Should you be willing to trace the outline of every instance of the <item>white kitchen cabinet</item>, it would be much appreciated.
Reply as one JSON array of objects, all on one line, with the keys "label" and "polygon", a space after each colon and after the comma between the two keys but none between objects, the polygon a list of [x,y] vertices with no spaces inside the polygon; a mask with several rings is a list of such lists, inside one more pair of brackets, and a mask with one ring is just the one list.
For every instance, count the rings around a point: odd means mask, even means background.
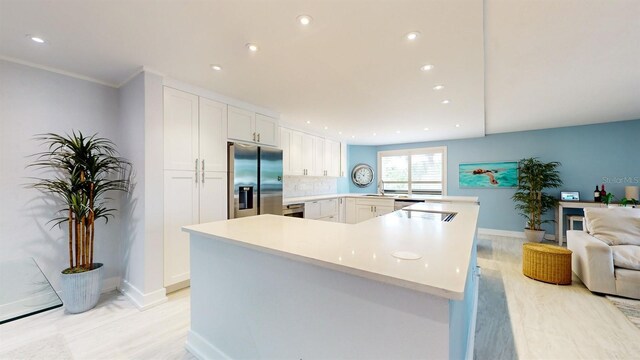
[{"label": "white kitchen cabinet", "polygon": [[227,171],[227,140],[226,136],[227,130],[227,105],[208,99],[200,97],[199,102],[199,130],[198,135],[200,171],[210,171],[223,172]]},{"label": "white kitchen cabinet", "polygon": [[182,226],[198,223],[198,185],[195,179],[196,173],[192,171],[164,170],[164,217],[163,221],[164,233],[164,285],[169,286],[189,279],[189,235],[181,231]]},{"label": "white kitchen cabinet", "polygon": [[328,200],[324,200],[320,201],[320,217],[323,218],[333,217],[337,215],[338,213],[338,203],[337,199],[326,199]]},{"label": "white kitchen cabinet", "polygon": [[348,172],[347,155],[347,144],[341,141],[340,146],[340,171],[339,175],[340,177],[344,177],[349,176]]},{"label": "white kitchen cabinet", "polygon": [[325,162],[326,176],[335,177],[340,177],[341,159],[340,155],[341,147],[340,142],[334,141],[335,140],[325,139]]},{"label": "white kitchen cabinet", "polygon": [[164,87],[164,156],[165,160],[164,183],[164,286],[170,286],[189,279],[189,243],[180,227],[187,225],[226,219],[227,147],[227,105],[175,89]]},{"label": "white kitchen cabinet", "polygon": [[227,134],[229,139],[251,142],[256,142],[255,131],[255,113],[250,111],[238,108],[232,106],[228,106],[228,127]]},{"label": "white kitchen cabinet", "polygon": [[337,199],[338,203],[338,222],[345,223],[346,223],[346,198],[342,197],[341,197]]},{"label": "white kitchen cabinet", "polygon": [[[289,152],[288,156],[289,166],[289,170],[287,171],[283,170],[284,175],[304,175],[305,171],[303,164],[303,146],[304,142],[303,133],[287,129],[289,140],[289,147],[288,145]],[[281,142],[284,141],[285,132],[281,133]],[[285,155],[285,148],[283,148],[283,159]]]},{"label": "white kitchen cabinet", "polygon": [[375,217],[374,206],[372,205],[356,205],[356,223],[358,223],[371,219]]},{"label": "white kitchen cabinet", "polygon": [[277,146],[278,142],[278,124],[277,120],[268,116],[231,106],[228,106],[228,126],[227,135],[229,139],[255,143],[263,145],[273,146]]},{"label": "white kitchen cabinet", "polygon": [[345,222],[348,224],[353,224],[357,223],[357,218],[356,199],[352,198],[346,198],[345,201]]},{"label": "white kitchen cabinet", "polygon": [[189,171],[195,169],[195,163],[198,159],[198,144],[199,100],[198,96],[171,88],[165,87],[164,92],[164,169],[171,170],[185,170]]},{"label": "white kitchen cabinet", "polygon": [[314,158],[312,170],[310,175],[315,176],[326,176],[325,159],[325,138],[313,137]]},{"label": "white kitchen cabinet", "polygon": [[301,160],[301,166],[303,170],[303,175],[311,176],[314,172],[315,167],[314,140],[314,136],[308,134],[302,133]]},{"label": "white kitchen cabinet", "polygon": [[257,143],[262,145],[277,146],[278,144],[278,124],[277,120],[268,116],[256,113],[255,118],[255,128]]},{"label": "white kitchen cabinet", "polygon": [[304,213],[304,218],[308,219],[330,221],[335,222],[338,218],[338,200],[334,198],[335,199],[329,199],[306,202],[304,204],[305,208]]},{"label": "white kitchen cabinet", "polygon": [[[357,223],[379,216],[385,215],[394,211],[394,199],[373,199],[369,198],[359,199],[355,199],[355,205],[353,208],[356,216],[351,216],[351,220]],[[347,210],[347,217],[349,217],[349,210]]]},{"label": "white kitchen cabinet", "polygon": [[280,128],[280,147],[282,150],[283,175],[291,175],[291,135],[292,131],[286,128]]},{"label": "white kitchen cabinet", "polygon": [[317,219],[321,218],[321,209],[320,202],[318,201],[314,201],[310,202],[305,202],[304,205],[304,218],[309,219]]}]

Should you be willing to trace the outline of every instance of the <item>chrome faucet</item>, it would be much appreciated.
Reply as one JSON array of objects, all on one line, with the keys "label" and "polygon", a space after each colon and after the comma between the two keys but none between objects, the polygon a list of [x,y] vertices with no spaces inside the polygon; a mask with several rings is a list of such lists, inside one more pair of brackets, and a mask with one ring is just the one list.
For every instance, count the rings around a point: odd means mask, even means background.
[{"label": "chrome faucet", "polygon": [[378,183],[378,192],[380,195],[384,195],[384,182],[381,178]]}]

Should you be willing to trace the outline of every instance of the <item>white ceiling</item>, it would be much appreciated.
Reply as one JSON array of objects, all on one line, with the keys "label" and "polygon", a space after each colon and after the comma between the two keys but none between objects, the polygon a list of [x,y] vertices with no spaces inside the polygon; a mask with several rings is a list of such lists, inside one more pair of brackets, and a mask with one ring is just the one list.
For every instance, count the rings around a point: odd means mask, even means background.
[{"label": "white ceiling", "polygon": [[[167,76],[280,112],[283,124],[359,144],[376,144],[476,137],[493,133],[640,118],[640,1],[562,0],[533,1],[491,0],[393,0],[253,0],[172,1],[0,0],[0,55],[71,72],[118,86],[143,65]],[[299,14],[311,15],[314,21],[306,29],[295,21]],[[42,46],[31,41],[25,34],[39,35],[48,41]],[[422,35],[412,43],[402,36],[417,29]],[[251,41],[261,48],[253,55],[244,46]],[[419,66],[430,63],[436,68],[422,73]],[[224,71],[214,72],[208,65],[220,64]],[[445,90],[433,91],[435,84],[444,84]],[[451,104],[440,104],[443,99],[451,99]]]}]

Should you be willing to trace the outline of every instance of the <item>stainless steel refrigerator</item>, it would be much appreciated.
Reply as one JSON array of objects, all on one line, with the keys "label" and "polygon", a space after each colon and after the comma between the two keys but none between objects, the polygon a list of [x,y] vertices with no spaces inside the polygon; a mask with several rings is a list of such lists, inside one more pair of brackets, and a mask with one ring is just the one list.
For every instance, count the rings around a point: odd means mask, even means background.
[{"label": "stainless steel refrigerator", "polygon": [[261,214],[273,214],[282,215],[282,178],[283,174],[282,157],[282,150],[278,149],[235,143],[228,143],[228,167],[229,171],[228,186],[228,219],[237,218]]}]

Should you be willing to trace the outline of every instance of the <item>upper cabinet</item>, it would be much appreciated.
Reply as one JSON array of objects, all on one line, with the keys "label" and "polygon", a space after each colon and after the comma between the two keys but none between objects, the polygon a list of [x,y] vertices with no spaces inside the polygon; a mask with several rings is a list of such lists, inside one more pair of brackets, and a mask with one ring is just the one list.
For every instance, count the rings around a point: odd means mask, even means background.
[{"label": "upper cabinet", "polygon": [[280,133],[280,142],[283,153],[283,171],[284,175],[295,176],[318,176],[337,177],[341,176],[342,160],[342,148],[341,143],[333,140],[315,136],[290,129],[285,128],[281,128]]},{"label": "upper cabinet", "polygon": [[231,106],[228,106],[228,130],[227,135],[229,139],[255,143],[270,146],[277,146],[278,142],[278,120],[267,116]]},{"label": "upper cabinet", "polygon": [[192,94],[171,88],[164,88],[164,170],[180,170],[193,171],[197,168],[203,171],[226,171],[226,161],[227,105]]},{"label": "upper cabinet", "polygon": [[164,88],[164,169],[171,170],[193,170],[198,157],[198,135],[199,117],[198,113],[199,101],[199,97],[192,94],[170,88]]}]

